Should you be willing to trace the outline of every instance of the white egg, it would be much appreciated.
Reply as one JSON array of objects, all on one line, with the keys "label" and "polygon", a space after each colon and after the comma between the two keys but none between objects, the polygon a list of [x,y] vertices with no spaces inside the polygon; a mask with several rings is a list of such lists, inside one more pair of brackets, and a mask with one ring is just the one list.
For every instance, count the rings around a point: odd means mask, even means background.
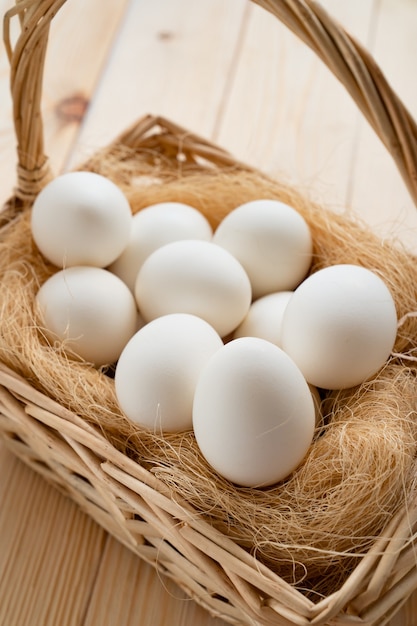
[{"label": "white egg", "polygon": [[282,346],[300,368],[308,382],[318,387],[329,389],[342,389],[358,385],[376,373],[384,364],[390,355],[396,338],[397,322],[395,304],[387,286],[377,274],[363,267],[347,264],[329,266],[313,273],[296,289],[285,310],[282,328]]},{"label": "white egg", "polygon": [[253,487],[270,485],[285,479],[303,460],[313,439],[315,427],[315,410],[311,392],[300,371],[289,357],[278,347],[263,339],[248,337],[231,341],[213,355],[201,372],[196,388],[193,409],[193,426],[196,440],[202,454],[215,471],[232,482],[242,486]]},{"label": "white egg", "polygon": [[120,277],[129,287],[133,292],[137,274],[145,259],[156,249],[175,240],[192,239],[211,240],[213,234],[212,229],[208,221],[199,211],[192,207],[178,202],[164,202],[147,207],[134,215],[131,235],[128,245],[119,257],[108,269]]},{"label": "white egg", "polygon": [[252,303],[246,316],[234,333],[232,338],[247,337],[258,337],[270,341],[281,348],[281,328],[284,311],[287,304],[293,292],[287,291],[265,295]]},{"label": "white egg", "polygon": [[291,291],[304,279],[308,272],[312,259],[312,239],[309,227],[303,217],[293,208],[279,201],[266,199],[248,202],[236,208],[224,218],[215,231],[213,241],[230,251],[241,263],[247,272],[251,282],[254,299],[278,291]]},{"label": "white egg", "polygon": [[184,240],[167,244],[153,252],[145,261],[140,270],[135,285],[135,295],[139,309],[145,320],[150,321],[160,316],[172,313],[188,313],[199,316],[210,324],[223,337],[232,332],[241,322],[247,313],[251,302],[251,290],[249,278],[239,262],[227,251],[211,242],[191,240]]},{"label": "white egg", "polygon": [[89,265],[103,268],[113,262],[122,252],[128,243],[132,224],[132,217],[129,203],[124,194],[112,181],[103,176],[87,171],[77,171],[61,175],[44,187],[35,200],[32,211],[31,222],[33,238],[40,251],[51,263],[61,268],[65,267]]},{"label": "white egg", "polygon": [[133,296],[128,288],[119,278],[102,268],[80,266],[60,270],[45,281],[38,291],[36,299],[45,333],[52,342],[63,342],[63,348],[98,366],[115,363],[125,345],[136,330],[138,322],[137,307]]},{"label": "white egg", "polygon": [[201,369],[212,355],[223,346],[222,340],[213,328],[202,319],[189,314],[174,314],[161,317],[147,324],[132,337],[124,349],[117,364],[115,374],[115,389],[119,404],[128,418],[145,428],[158,432],[176,432],[192,429],[192,406],[195,388]]}]

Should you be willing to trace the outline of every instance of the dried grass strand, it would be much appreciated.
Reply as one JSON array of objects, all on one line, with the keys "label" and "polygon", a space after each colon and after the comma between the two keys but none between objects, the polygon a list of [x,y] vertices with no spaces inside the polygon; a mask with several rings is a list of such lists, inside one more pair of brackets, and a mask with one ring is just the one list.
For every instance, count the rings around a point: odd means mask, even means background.
[{"label": "dried grass strand", "polygon": [[191,432],[162,436],[143,431],[124,417],[117,404],[112,379],[89,364],[69,355],[58,345],[49,345],[42,332],[34,305],[34,296],[41,283],[56,270],[44,261],[31,240],[29,209],[5,228],[0,246],[0,294],[2,326],[0,340],[0,360],[29,381],[36,388],[99,429],[114,446],[152,472],[168,488],[172,498],[187,502],[200,515],[292,585],[323,596],[341,584],[372,545],[394,514],[406,505],[408,494],[414,490],[416,442],[415,403],[415,371],[412,364],[405,365],[402,355],[416,349],[417,325],[417,265],[414,258],[399,246],[380,240],[360,223],[324,209],[291,188],[259,174],[236,168],[203,170],[192,163],[171,162],[160,155],[156,168],[154,151],[141,156],[140,168],[135,150],[118,146],[95,157],[85,166],[111,178],[125,190],[134,212],[154,203],[169,200],[180,200],[198,208],[215,227],[232,208],[246,201],[257,198],[275,198],[291,204],[305,217],[312,231],[314,243],[313,270],[335,263],[356,263],[371,268],[383,277],[392,291],[400,320],[394,356],[374,380],[351,390],[328,394],[323,403],[325,419],[304,462],[286,482],[264,490],[243,489],[232,485],[215,474],[201,456]]}]

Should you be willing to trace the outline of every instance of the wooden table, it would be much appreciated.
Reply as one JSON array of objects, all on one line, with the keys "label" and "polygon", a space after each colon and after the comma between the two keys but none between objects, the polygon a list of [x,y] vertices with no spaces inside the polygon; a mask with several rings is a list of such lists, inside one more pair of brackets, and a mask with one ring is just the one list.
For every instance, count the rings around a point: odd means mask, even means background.
[{"label": "wooden table", "polygon": [[[391,160],[339,84],[304,45],[268,14],[245,0],[227,0],[70,0],[55,19],[48,53],[44,97],[46,147],[56,173],[77,164],[145,113],[161,114],[221,144],[239,158],[299,186],[334,209],[352,211],[361,215],[379,234],[396,236],[408,247],[417,251],[417,214]],[[0,626],[219,626],[224,623],[210,616],[174,586],[136,558],[40,478],[0,446]],[[414,70],[417,57],[417,3],[407,0],[326,0],[321,3],[370,49],[399,95],[417,117],[417,83]],[[6,56],[0,49],[0,201],[5,201],[14,186],[16,161]],[[390,624],[394,626],[414,626],[417,622],[417,593]],[[0,0],[2,15],[12,0]]]}]

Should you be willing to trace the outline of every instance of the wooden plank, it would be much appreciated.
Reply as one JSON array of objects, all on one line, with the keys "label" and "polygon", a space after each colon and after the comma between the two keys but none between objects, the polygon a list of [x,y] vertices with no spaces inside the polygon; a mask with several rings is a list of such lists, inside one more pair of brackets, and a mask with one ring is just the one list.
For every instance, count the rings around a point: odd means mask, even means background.
[{"label": "wooden plank", "polygon": [[[365,123],[361,123],[358,138],[358,149],[352,179],[351,197],[353,206],[366,215],[367,220],[377,232],[384,234],[393,233],[411,249],[417,252],[417,212],[388,153]],[[414,78],[417,55],[417,4],[408,0],[380,0],[375,18],[375,34],[370,46],[372,54],[383,70],[389,81],[415,118],[417,118],[417,84]]]},{"label": "wooden plank", "polygon": [[35,625],[52,626],[79,626],[85,613],[97,568],[100,563],[105,533],[70,501],[49,485],[40,477],[0,446],[0,473],[2,477],[0,493],[0,608],[0,623],[9,626]]},{"label": "wooden plank", "polygon": [[104,74],[79,140],[77,149],[70,160],[69,168],[84,160],[99,147],[107,144],[116,136],[143,115],[149,113],[166,116],[189,129],[209,137],[215,124],[216,117],[229,77],[248,0],[201,0],[197,3],[193,0],[156,0],[152,3],[139,0],[132,3],[107,70]]},{"label": "wooden plank", "polygon": [[[46,59],[45,76],[43,94],[44,135],[46,140],[47,152],[55,172],[60,171],[77,136],[79,128],[95,88],[107,59],[108,54],[129,0],[119,0],[115,3],[111,0],[74,0],[64,5],[53,21]],[[9,92],[9,69],[5,52],[2,46],[0,52],[0,193],[0,207],[11,193],[16,181],[15,168],[16,164],[15,135],[11,124],[12,108]],[[5,9],[15,4],[9,0],[2,0],[0,7],[3,16]],[[13,23],[13,32],[17,34],[17,19]]]},{"label": "wooden plank", "polygon": [[[256,5],[251,8],[238,66],[228,100],[216,132],[216,140],[245,161],[304,190],[332,206],[345,207],[352,154],[355,147],[355,131],[358,120],[357,108],[340,84],[309,48],[272,16]],[[365,45],[370,27],[373,3],[360,0],[325,0],[320,3]]]},{"label": "wooden plank", "polygon": [[220,619],[209,616],[207,612],[192,601],[170,580],[157,574],[153,568],[137,558],[113,539],[109,538],[106,544],[100,569],[95,583],[85,621],[84,626],[138,626],[166,626],[170,625],[183,626],[194,624],[201,626],[223,626],[224,622]]}]

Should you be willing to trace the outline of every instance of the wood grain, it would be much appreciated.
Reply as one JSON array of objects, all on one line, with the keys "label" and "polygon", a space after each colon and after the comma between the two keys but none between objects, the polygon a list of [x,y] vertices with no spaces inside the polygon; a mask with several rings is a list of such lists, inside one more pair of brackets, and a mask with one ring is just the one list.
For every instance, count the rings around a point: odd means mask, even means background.
[{"label": "wood grain", "polygon": [[[357,145],[350,184],[350,195],[349,200],[359,214],[363,214],[376,232],[383,234],[389,233],[395,235],[413,251],[417,251],[417,212],[410,199],[389,156],[366,124],[360,118],[357,139]],[[412,78],[411,64],[417,59],[417,4],[410,1],[380,0],[378,4],[379,10],[375,12],[372,39],[369,43],[374,57],[383,69],[393,87],[416,119],[417,117],[417,83]]]},{"label": "wood grain", "polygon": [[247,3],[240,0],[201,0],[197,3],[192,0],[157,0],[153,2],[131,2],[130,8],[107,68],[96,94],[87,119],[79,139],[77,149],[71,157],[70,166],[82,161],[100,146],[105,145],[142,115],[150,113],[164,116],[204,136],[210,137],[228,81],[235,56]]},{"label": "wood grain", "polygon": [[9,453],[0,448],[0,474],[2,478],[0,489],[0,597],[0,624],[10,626],[57,624],[76,626],[82,623],[101,558],[101,554],[106,538],[105,532],[79,511],[75,504],[61,495]]},{"label": "wood grain", "polygon": [[[43,108],[45,135],[48,156],[56,173],[62,170],[65,161],[77,137],[80,127],[117,35],[120,22],[128,5],[128,0],[118,0],[117,4],[110,0],[90,0],[83,2],[76,0],[65,5],[55,18],[51,32],[46,62],[43,95]],[[9,93],[7,58],[1,47],[0,58],[0,202],[1,205],[11,193],[15,184],[16,150],[12,119],[11,101]],[[15,3],[10,0],[4,0],[0,3],[1,15]],[[12,23],[12,31],[17,32],[18,24],[15,19]]]},{"label": "wood grain", "polygon": [[[358,111],[344,89],[311,51],[279,22],[257,6],[252,6],[246,28],[239,61],[222,118],[216,131],[215,139],[248,162],[275,176],[281,177],[337,207],[345,207],[349,168],[353,153]],[[366,43],[373,10],[373,2],[335,0],[326,3],[334,15],[363,42]],[[240,113],[243,103],[244,123]]]},{"label": "wood grain", "polygon": [[[416,247],[416,212],[390,159],[338,83],[299,41],[262,10],[243,0],[153,0],[118,0],[71,0],[56,18],[51,38],[44,95],[46,139],[49,153],[56,172],[72,166],[110,140],[143,113],[163,114],[197,132],[217,141],[238,157],[296,184],[337,210],[353,210],[386,235],[396,232],[407,245]],[[0,446],[0,626],[192,626],[220,626],[224,622],[210,616],[174,586],[105,533],[72,504]],[[404,100],[417,116],[417,89],[414,77],[417,48],[417,4],[411,0],[326,0],[321,3],[371,50]],[[15,152],[6,59],[0,50],[0,200],[6,200],[14,183]],[[417,621],[417,594],[413,595],[388,626],[413,626]],[[13,3],[9,0],[0,0],[1,12]]]},{"label": "wood grain", "polygon": [[[168,624],[183,626],[190,624],[205,624],[205,626],[222,626],[223,621],[210,616],[200,607],[191,600],[169,579],[158,577],[152,568],[131,555],[127,549],[123,549],[115,540],[109,537],[106,544],[99,572],[95,582],[88,609],[84,626],[109,626],[123,624],[123,626],[164,626]],[[112,602],[106,602],[106,598],[112,598]]]}]

